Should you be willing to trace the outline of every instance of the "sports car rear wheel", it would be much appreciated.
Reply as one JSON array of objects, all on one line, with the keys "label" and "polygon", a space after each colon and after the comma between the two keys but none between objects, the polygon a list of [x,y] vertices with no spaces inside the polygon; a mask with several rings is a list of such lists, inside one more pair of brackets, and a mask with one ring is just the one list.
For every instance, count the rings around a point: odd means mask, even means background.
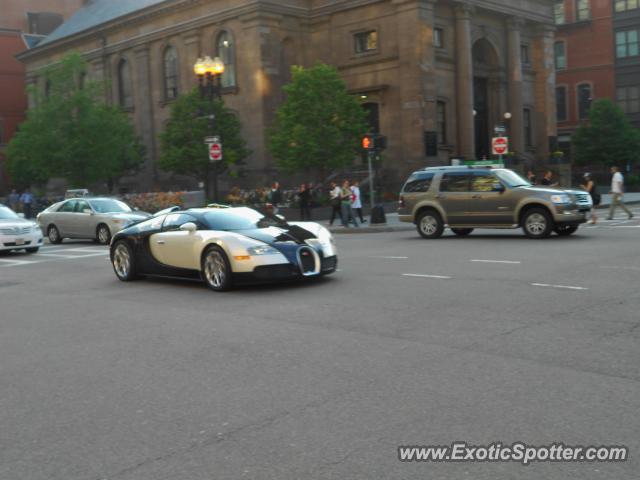
[{"label": "sports car rear wheel", "polygon": [[203,279],[209,288],[215,291],[223,291],[228,290],[231,286],[232,282],[230,265],[226,255],[220,247],[216,246],[209,246],[203,255],[201,269]]},{"label": "sports car rear wheel", "polygon": [[135,266],[135,261],[132,250],[125,241],[119,241],[113,250],[111,257],[113,268],[116,275],[121,281],[131,281],[138,278]]}]

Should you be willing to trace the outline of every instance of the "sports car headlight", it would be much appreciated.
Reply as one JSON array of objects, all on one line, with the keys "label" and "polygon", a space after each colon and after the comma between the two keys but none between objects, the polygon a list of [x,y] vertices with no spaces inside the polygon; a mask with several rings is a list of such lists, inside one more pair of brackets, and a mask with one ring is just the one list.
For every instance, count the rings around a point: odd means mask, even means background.
[{"label": "sports car headlight", "polygon": [[260,246],[251,247],[247,249],[248,254],[252,256],[271,255],[278,254],[279,252],[278,250],[268,245]]},{"label": "sports car headlight", "polygon": [[551,195],[550,199],[552,203],[557,204],[566,204],[570,203],[570,199],[568,195],[566,194],[562,194],[558,195]]}]

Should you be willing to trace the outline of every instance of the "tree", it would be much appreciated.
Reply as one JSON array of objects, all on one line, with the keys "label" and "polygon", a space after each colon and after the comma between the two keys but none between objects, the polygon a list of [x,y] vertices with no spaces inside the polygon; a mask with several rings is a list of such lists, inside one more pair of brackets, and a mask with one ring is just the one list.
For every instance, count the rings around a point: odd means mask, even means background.
[{"label": "tree", "polygon": [[580,164],[603,164],[608,165],[640,161],[640,131],[632,126],[621,109],[610,100],[602,99],[594,102],[590,108],[588,121],[578,128],[573,137],[574,153],[576,162]]},{"label": "tree", "polygon": [[366,114],[357,99],[348,93],[344,82],[333,67],[320,63],[309,69],[293,66],[292,71],[292,83],[284,87],[286,99],[278,109],[275,126],[270,133],[270,149],[280,166],[288,171],[300,171],[313,168],[323,178],[329,170],[349,166],[360,153],[360,142],[367,129],[366,122]]},{"label": "tree", "polygon": [[28,111],[27,117],[10,143],[7,150],[9,172],[16,182],[27,185],[34,183],[44,183],[53,176],[65,177],[73,186],[81,187],[100,181],[106,181],[111,188],[118,178],[135,170],[143,160],[143,149],[126,114],[118,107],[107,105],[102,101],[105,86],[103,82],[83,81],[87,66],[80,54],[72,53],[61,60],[59,64],[46,71],[45,76],[48,86],[46,93],[36,89],[30,91],[35,100],[35,107]]},{"label": "tree", "polygon": [[[232,111],[220,100],[211,101],[201,97],[197,88],[190,92],[180,96],[171,106],[170,118],[165,130],[161,135],[162,151],[159,162],[160,168],[177,173],[190,175],[203,180],[207,188],[207,196],[209,196],[209,189],[208,175],[211,168],[216,168],[216,174],[220,174],[227,170],[234,165],[241,165],[250,152],[241,134],[241,124],[236,114]],[[207,147],[204,143],[205,137],[214,135],[210,120],[211,113],[215,116],[215,135],[220,136],[223,147],[223,160],[211,166],[209,161]]]}]

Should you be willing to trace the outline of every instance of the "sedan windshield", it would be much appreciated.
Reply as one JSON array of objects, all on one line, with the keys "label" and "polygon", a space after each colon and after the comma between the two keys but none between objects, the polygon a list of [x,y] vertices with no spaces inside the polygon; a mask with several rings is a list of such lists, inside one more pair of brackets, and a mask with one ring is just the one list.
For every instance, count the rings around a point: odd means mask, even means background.
[{"label": "sedan windshield", "polygon": [[0,220],[11,220],[20,218],[17,214],[10,209],[9,208],[0,206]]},{"label": "sedan windshield", "polygon": [[244,207],[240,208],[212,210],[204,214],[203,218],[207,225],[212,230],[222,230],[226,231],[247,230],[286,225],[286,222],[272,216],[267,216],[253,209]]},{"label": "sedan windshield", "polygon": [[520,176],[516,173],[510,170],[496,170],[495,173],[498,177],[506,186],[510,188],[514,188],[524,186],[531,186],[531,183],[526,180]]},{"label": "sedan windshield", "polygon": [[90,203],[94,210],[98,213],[131,213],[132,211],[130,207],[124,203],[120,201],[112,199],[100,199],[98,200],[92,200]]}]

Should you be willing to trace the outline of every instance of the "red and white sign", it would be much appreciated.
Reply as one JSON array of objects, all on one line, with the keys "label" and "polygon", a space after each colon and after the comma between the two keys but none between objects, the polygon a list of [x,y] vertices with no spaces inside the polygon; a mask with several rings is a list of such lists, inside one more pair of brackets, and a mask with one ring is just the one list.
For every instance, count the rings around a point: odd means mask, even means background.
[{"label": "red and white sign", "polygon": [[218,142],[209,144],[209,155],[210,161],[218,161],[222,160],[223,156],[222,151],[222,147],[221,143]]},{"label": "red and white sign", "polygon": [[496,137],[492,139],[492,150],[494,155],[503,155],[508,153],[509,143],[507,137]]}]

